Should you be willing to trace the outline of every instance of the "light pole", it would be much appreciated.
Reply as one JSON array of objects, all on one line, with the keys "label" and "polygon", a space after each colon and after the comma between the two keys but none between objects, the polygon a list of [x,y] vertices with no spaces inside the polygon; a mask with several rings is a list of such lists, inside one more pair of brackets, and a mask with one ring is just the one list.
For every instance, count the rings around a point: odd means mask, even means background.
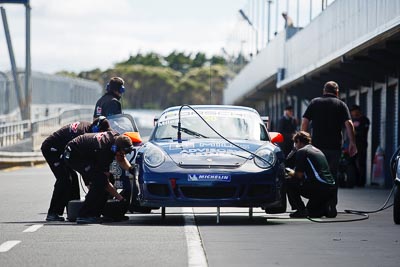
[{"label": "light pole", "polygon": [[273,1],[272,0],[268,0],[268,18],[267,33],[268,37],[267,35],[267,43],[271,42],[270,41],[270,33],[271,17],[271,5]]},{"label": "light pole", "polygon": [[256,28],[255,28],[253,24],[243,11],[241,8],[239,11],[240,14],[243,18],[252,28],[255,32],[256,40],[256,47],[255,45],[256,50],[256,54],[258,54],[258,32]]}]

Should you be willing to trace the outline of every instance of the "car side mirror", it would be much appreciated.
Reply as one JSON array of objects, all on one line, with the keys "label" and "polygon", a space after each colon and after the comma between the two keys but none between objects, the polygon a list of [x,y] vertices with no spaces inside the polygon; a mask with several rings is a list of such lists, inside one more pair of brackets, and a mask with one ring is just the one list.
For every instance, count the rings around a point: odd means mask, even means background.
[{"label": "car side mirror", "polygon": [[270,138],[272,143],[280,143],[284,142],[284,138],[282,134],[278,132],[269,132]]},{"label": "car side mirror", "polygon": [[126,132],[122,135],[124,135],[128,136],[131,140],[133,144],[133,146],[141,146],[142,144],[142,140],[139,132]]}]

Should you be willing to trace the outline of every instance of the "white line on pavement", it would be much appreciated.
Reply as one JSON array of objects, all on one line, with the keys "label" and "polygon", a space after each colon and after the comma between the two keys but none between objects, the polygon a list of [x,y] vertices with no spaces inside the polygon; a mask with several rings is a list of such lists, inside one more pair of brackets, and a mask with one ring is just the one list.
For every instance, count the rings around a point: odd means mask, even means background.
[{"label": "white line on pavement", "polygon": [[184,216],[185,224],[184,229],[187,243],[188,253],[188,267],[199,266],[203,267],[208,266],[206,257],[205,253],[197,226],[195,222],[194,213],[193,208],[181,208],[185,215]]},{"label": "white line on pavement", "polygon": [[34,232],[36,231],[44,225],[42,224],[35,224],[37,225],[33,225],[23,231],[23,232],[27,233],[25,232]]},{"label": "white line on pavement", "polygon": [[16,240],[10,240],[12,241],[7,241],[0,245],[0,253],[2,252],[6,252],[8,251],[16,245],[22,241]]}]

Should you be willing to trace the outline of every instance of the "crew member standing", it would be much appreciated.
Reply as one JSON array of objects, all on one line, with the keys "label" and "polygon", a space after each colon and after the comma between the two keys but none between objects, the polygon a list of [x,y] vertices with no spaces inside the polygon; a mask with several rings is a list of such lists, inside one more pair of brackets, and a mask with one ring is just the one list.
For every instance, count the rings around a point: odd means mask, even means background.
[{"label": "crew member standing", "polygon": [[[318,149],[311,145],[311,137],[309,133],[301,131],[294,135],[293,140],[295,144],[296,153],[295,160],[295,171],[291,170],[287,175],[292,178],[286,180],[286,185],[288,198],[293,210],[298,210],[290,215],[291,218],[320,217],[325,216],[329,218],[333,218],[337,216],[336,203],[336,191],[335,182],[329,170],[329,166],[325,155]],[[309,199],[307,206],[304,205],[301,196]]]},{"label": "crew member standing", "polygon": [[48,213],[46,219],[48,221],[64,221],[64,217],[62,217],[65,208],[70,200],[76,199],[80,198],[78,177],[75,171],[65,165],[62,156],[67,143],[76,137],[86,133],[106,131],[110,130],[110,126],[108,120],[102,116],[92,122],[78,121],[64,126],[46,138],[42,144],[41,149],[42,153],[54,175],[56,179]]},{"label": "crew member standing", "polygon": [[355,133],[349,110],[346,104],[338,98],[339,94],[339,87],[337,83],[333,81],[329,81],[324,85],[323,92],[323,96],[315,98],[309,104],[303,116],[301,127],[301,131],[308,131],[310,122],[312,122],[312,144],[323,152],[327,159],[331,173],[335,179],[336,187],[337,185],[337,173],[342,147],[342,127],[345,126],[349,142],[349,156],[354,156],[357,152],[355,141]]},{"label": "crew member standing", "polygon": [[288,106],[284,109],[284,113],[282,117],[279,121],[278,128],[278,132],[282,134],[284,138],[284,142],[280,144],[282,150],[283,150],[285,157],[287,157],[293,147],[293,143],[292,139],[297,129],[297,121],[294,117],[293,107],[292,106]]},{"label": "crew member standing", "polygon": [[106,92],[97,102],[95,106],[94,115],[94,119],[100,116],[104,116],[106,117],[111,116],[117,114],[122,114],[122,109],[120,101],[123,93],[125,92],[124,81],[121,77],[112,77],[106,86]]},{"label": "crew member standing", "polygon": [[[79,172],[85,177],[90,177],[90,184],[89,189],[82,207],[79,212],[77,220],[77,224],[94,223],[99,223],[102,212],[107,201],[108,194],[110,194],[118,200],[124,202],[124,198],[120,195],[112,184],[109,179],[110,176],[109,167],[114,158],[122,168],[132,173],[133,168],[124,155],[130,153],[133,149],[133,145],[130,138],[112,131],[94,134],[84,134],[74,139],[67,144],[64,156],[68,166]],[[122,220],[128,207],[122,203],[121,206],[125,206],[120,214],[116,214],[113,219],[118,220]]]},{"label": "crew member standing", "polygon": [[359,106],[357,105],[353,105],[350,110],[353,123],[355,128],[356,144],[358,153],[357,154],[355,160],[358,173],[356,183],[357,186],[365,186],[366,180],[366,162],[368,142],[368,134],[370,123],[369,119],[363,115]]}]

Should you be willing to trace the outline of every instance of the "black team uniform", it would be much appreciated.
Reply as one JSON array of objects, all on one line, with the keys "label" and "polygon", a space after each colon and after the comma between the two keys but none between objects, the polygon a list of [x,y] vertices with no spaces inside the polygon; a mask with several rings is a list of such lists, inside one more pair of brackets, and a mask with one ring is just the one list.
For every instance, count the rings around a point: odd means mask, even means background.
[{"label": "black team uniform", "polygon": [[284,142],[280,144],[280,146],[283,151],[285,155],[285,157],[287,157],[293,148],[293,143],[292,138],[297,128],[297,123],[295,119],[287,116],[283,116],[279,121],[278,127],[278,131],[282,134],[284,138]]},{"label": "black team uniform", "polygon": [[[81,218],[99,218],[101,215],[108,198],[109,194],[106,190],[109,180],[108,176],[105,174],[109,172],[109,167],[115,158],[115,147],[113,147],[116,139],[119,135],[117,132],[111,131],[92,134],[85,134],[74,139],[67,144],[66,150],[64,156],[68,166],[79,172],[84,177],[90,178],[90,187],[82,207],[79,212],[78,219]],[[123,216],[127,210],[123,210],[119,216]]]},{"label": "black team uniform", "polygon": [[[323,153],[315,147],[309,144],[298,150],[295,155],[295,171],[304,172],[304,179],[292,178],[287,181],[287,191],[288,199],[293,209],[302,211],[303,210],[307,210],[307,214],[311,217],[320,217],[324,216],[329,217],[336,217],[336,193],[335,182],[330,172],[328,163]],[[301,198],[301,195],[309,200],[306,207]]]},{"label": "black team uniform", "polygon": [[111,91],[103,95],[97,102],[95,106],[94,114],[94,118],[96,118],[100,116],[104,116],[107,117],[118,114],[122,114],[122,110],[120,101],[119,100],[120,98]]},{"label": "black team uniform", "polygon": [[48,213],[46,220],[52,221],[55,220],[62,221],[65,219],[59,216],[64,213],[64,209],[70,200],[76,199],[80,199],[79,184],[77,173],[72,169],[64,164],[62,157],[66,144],[76,137],[86,133],[92,132],[92,128],[93,126],[91,122],[79,121],[64,126],[45,139],[46,140],[42,143],[41,150],[43,155],[54,175],[56,179]]},{"label": "black team uniform", "polygon": [[328,162],[330,171],[335,181],[336,193],[336,204],[337,202],[337,186],[338,188],[337,174],[342,148],[342,128],[347,120],[351,120],[350,112],[346,104],[335,96],[331,94],[325,94],[321,97],[315,98],[311,101],[304,114],[303,117],[311,121],[312,129],[312,144],[323,152]]},{"label": "black team uniform", "polygon": [[367,156],[368,138],[368,134],[370,123],[369,119],[365,116],[360,116],[362,117],[352,119],[354,126],[355,130],[356,144],[358,152],[355,159],[358,173],[356,183],[357,186],[365,186],[366,180],[366,167],[367,169],[366,162]]}]

